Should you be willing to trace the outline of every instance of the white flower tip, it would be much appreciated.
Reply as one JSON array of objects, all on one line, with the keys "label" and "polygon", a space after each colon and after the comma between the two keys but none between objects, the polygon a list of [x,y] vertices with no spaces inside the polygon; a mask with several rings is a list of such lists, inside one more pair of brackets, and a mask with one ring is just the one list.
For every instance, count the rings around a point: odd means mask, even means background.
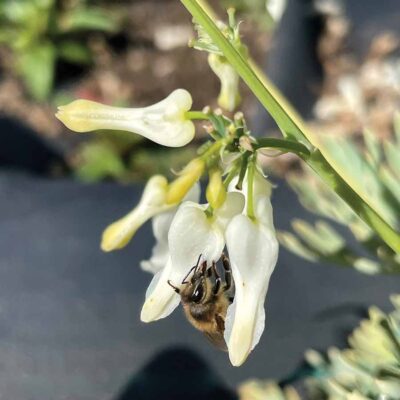
[{"label": "white flower tip", "polygon": [[246,360],[251,351],[252,347],[252,330],[245,326],[241,326],[237,332],[233,332],[228,344],[229,357],[232,365],[237,367],[242,365]]},{"label": "white flower tip", "polygon": [[147,323],[155,321],[166,317],[172,313],[179,303],[180,298],[168,285],[168,294],[164,291],[159,291],[157,297],[154,294],[147,298],[142,308],[140,317],[142,322]]},{"label": "white flower tip", "polygon": [[142,308],[140,317],[141,321],[145,323],[149,323],[158,319],[154,307],[154,298],[151,298],[147,299]]}]

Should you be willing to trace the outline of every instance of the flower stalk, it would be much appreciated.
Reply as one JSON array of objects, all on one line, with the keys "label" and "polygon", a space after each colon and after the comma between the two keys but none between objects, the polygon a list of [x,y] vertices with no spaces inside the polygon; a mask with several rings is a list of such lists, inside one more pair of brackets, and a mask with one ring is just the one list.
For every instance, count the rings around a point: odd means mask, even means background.
[{"label": "flower stalk", "polygon": [[245,59],[223,34],[209,14],[211,9],[209,6],[205,7],[206,1],[188,0],[181,0],[196,22],[201,25],[222,53],[265,108],[269,112],[276,122],[285,138],[301,143],[313,154],[309,157],[303,158],[316,173],[355,211],[357,215],[369,225],[396,253],[400,253],[400,235],[374,208],[370,206],[361,192],[356,191],[346,175],[341,176],[334,166],[328,162],[329,154],[329,149],[320,149],[318,138],[310,131],[306,127],[304,122],[274,85],[265,77],[254,63]]}]

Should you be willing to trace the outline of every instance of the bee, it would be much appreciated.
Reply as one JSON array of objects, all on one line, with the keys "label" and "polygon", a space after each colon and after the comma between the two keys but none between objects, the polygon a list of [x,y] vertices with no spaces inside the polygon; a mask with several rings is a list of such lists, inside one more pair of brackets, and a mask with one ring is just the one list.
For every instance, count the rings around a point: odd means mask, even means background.
[{"label": "bee", "polygon": [[217,269],[215,261],[208,268],[206,260],[200,264],[201,258],[201,254],[196,265],[191,268],[188,273],[182,281],[180,287],[177,287],[168,281],[173,290],[181,296],[181,302],[183,306],[184,312],[188,320],[195,328],[204,333],[209,340],[217,347],[222,350],[227,351],[227,347],[224,339],[225,319],[228,307],[234,300],[233,294],[234,288],[229,260],[223,253],[222,258],[222,263],[224,271],[224,281],[223,283]]}]

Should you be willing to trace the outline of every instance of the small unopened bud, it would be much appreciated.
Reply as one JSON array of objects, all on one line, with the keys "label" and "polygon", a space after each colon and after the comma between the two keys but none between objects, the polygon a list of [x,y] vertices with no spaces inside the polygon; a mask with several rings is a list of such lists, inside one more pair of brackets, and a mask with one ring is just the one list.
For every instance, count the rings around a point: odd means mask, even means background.
[{"label": "small unopened bud", "polygon": [[166,204],[176,204],[180,202],[186,195],[194,184],[199,180],[203,173],[205,168],[205,162],[200,158],[196,158],[190,162],[183,170],[177,178],[169,185],[166,198]]},{"label": "small unopened bud", "polygon": [[226,190],[224,185],[222,179],[221,171],[219,169],[215,169],[210,172],[209,183],[206,190],[206,197],[208,202],[213,209],[217,209],[222,206],[225,201],[226,197]]},{"label": "small unopened bud", "polygon": [[254,151],[250,137],[246,136],[241,136],[239,140],[239,143],[242,148],[248,151],[254,152],[252,151]]},{"label": "small unopened bud", "polygon": [[236,107],[240,104],[241,99],[239,91],[239,76],[235,70],[227,60],[219,55],[215,54],[210,54],[208,58],[208,62],[210,66],[213,71],[218,77],[220,81],[221,85],[220,93],[218,99],[218,104],[225,109],[229,111],[234,111]]}]

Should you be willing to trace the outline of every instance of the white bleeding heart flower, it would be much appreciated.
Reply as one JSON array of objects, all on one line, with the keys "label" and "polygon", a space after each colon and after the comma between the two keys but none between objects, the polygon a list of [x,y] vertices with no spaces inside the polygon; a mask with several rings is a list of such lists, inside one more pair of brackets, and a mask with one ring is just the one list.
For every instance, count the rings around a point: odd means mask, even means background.
[{"label": "white bleeding heart flower", "polygon": [[225,246],[224,234],[227,225],[234,216],[242,212],[244,201],[243,195],[239,193],[228,193],[225,203],[214,213],[213,217],[208,217],[205,212],[207,205],[201,205],[191,202],[184,202],[179,208],[171,224],[168,235],[169,256],[166,266],[155,275],[146,293],[146,299],[141,312],[141,321],[150,322],[167,316],[178,306],[180,299],[179,295],[174,292],[167,282],[170,281],[179,285],[191,266],[195,265],[200,255],[209,264],[219,259]]},{"label": "white bleeding heart flower", "polygon": [[233,279],[235,283],[235,295],[234,302],[228,309],[225,325],[225,337],[231,362],[235,366],[240,366],[246,359],[251,351],[258,343],[265,326],[265,315],[264,304],[271,275],[276,265],[278,254],[278,244],[272,218],[272,206],[270,200],[270,186],[260,174],[256,173],[253,189],[254,219],[245,214],[237,215],[229,222],[226,232],[226,242],[230,259]]},{"label": "white bleeding heart flower", "polygon": [[141,135],[156,143],[170,147],[180,147],[185,145],[193,139],[195,132],[195,128],[193,122],[186,116],[186,112],[189,111],[192,105],[192,98],[189,92],[183,89],[177,89],[170,94],[167,98],[153,105],[142,108],[123,108],[110,106],[87,100],[77,100],[67,105],[59,107],[56,117],[60,120],[70,129],[76,132],[85,132],[108,129],[129,131]]},{"label": "white bleeding heart flower", "polygon": [[[154,236],[156,240],[156,243],[153,248],[151,257],[147,260],[143,260],[140,264],[142,269],[148,272],[155,274],[166,266],[169,257],[168,240],[168,233],[173,219],[177,211],[178,207],[176,206],[170,210],[154,216],[152,220],[152,227]],[[186,201],[198,202],[200,199],[200,186],[197,182],[191,189],[184,199]]]},{"label": "white bleeding heart flower", "polygon": [[160,175],[155,175],[149,179],[143,192],[141,199],[136,207],[125,216],[108,226],[104,231],[102,237],[101,246],[102,250],[107,252],[125,247],[139,228],[148,220],[158,214],[170,210],[174,206],[166,204],[166,199],[168,187],[168,182],[166,178]]}]

